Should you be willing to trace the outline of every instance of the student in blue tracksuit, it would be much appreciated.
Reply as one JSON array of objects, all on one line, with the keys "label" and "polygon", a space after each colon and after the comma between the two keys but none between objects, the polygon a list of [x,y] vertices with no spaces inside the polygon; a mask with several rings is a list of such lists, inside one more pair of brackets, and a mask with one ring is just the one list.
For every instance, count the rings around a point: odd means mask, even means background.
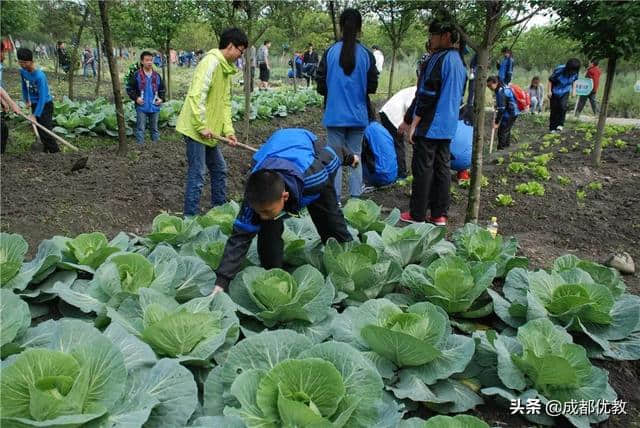
[{"label": "student in blue tracksuit", "polygon": [[[373,54],[357,40],[357,35],[361,32],[362,20],[361,14],[356,9],[347,9],[340,15],[340,26],[342,30],[342,39],[327,49],[319,65],[317,73],[317,91],[325,97],[325,110],[322,123],[327,129],[328,144],[336,150],[345,147],[359,156],[361,154],[363,133],[373,115],[368,95],[376,92],[378,83],[378,72]],[[359,197],[362,192],[362,170],[359,166],[351,175],[349,181],[350,196]],[[336,175],[335,182],[336,194],[341,200],[342,174],[341,168]]]},{"label": "student in blue tracksuit", "polygon": [[555,68],[553,73],[549,78],[547,93],[550,98],[550,121],[549,130],[552,132],[560,132],[563,128],[567,111],[569,95],[575,96],[576,92],[575,83],[578,78],[578,75],[581,64],[579,59],[574,58],[570,58],[565,65],[561,65]]},{"label": "student in blue tracksuit", "polygon": [[[50,130],[53,130],[53,99],[49,91],[47,78],[44,72],[40,69],[36,69],[33,59],[33,55],[32,51],[26,48],[20,48],[17,52],[18,62],[21,68],[20,72],[22,88],[22,94],[23,100],[28,108],[32,111],[31,119],[36,121],[41,125]],[[43,144],[43,152],[54,153],[60,151],[57,143],[54,138],[44,132],[40,132],[40,137]]]},{"label": "student in blue tracksuit", "polygon": [[510,146],[510,133],[517,117],[520,113],[515,96],[511,88],[501,83],[498,76],[490,76],[487,80],[487,87],[495,93],[497,112],[493,127],[498,130],[498,149],[503,149]]},{"label": "student in blue tracksuit", "polygon": [[446,225],[448,208],[450,204],[450,143],[456,132],[459,114],[459,108],[463,100],[464,88],[466,84],[466,71],[461,52],[464,47],[462,42],[459,51],[453,46],[460,41],[459,33],[452,24],[434,21],[429,28],[431,46],[435,51],[430,57],[421,72],[414,100],[398,130],[401,135],[408,131],[409,143],[414,145],[412,161],[413,184],[409,211],[401,214],[401,220],[408,222],[424,222],[429,201],[433,201],[429,221],[437,225]]},{"label": "student in blue tracksuit", "polygon": [[153,70],[153,54],[148,51],[143,51],[140,56],[142,67],[130,75],[130,79],[126,87],[128,96],[135,103],[136,111],[136,129],[135,134],[137,143],[143,146],[147,119],[150,121],[151,134],[151,141],[154,143],[158,141],[159,137],[158,119],[162,104],[165,98],[165,88],[164,83],[159,74]]},{"label": "student in blue tracksuit", "polygon": [[505,46],[502,50],[503,58],[497,65],[498,71],[498,75],[500,82],[504,85],[508,85],[512,80],[513,75],[514,61],[511,50]]},{"label": "student in blue tracksuit", "polygon": [[360,164],[359,157],[344,148],[335,149],[323,143],[310,131],[298,128],[276,130],[253,157],[253,166],[246,186],[243,204],[235,221],[231,237],[227,241],[217,274],[217,286],[214,292],[225,290],[231,280],[241,268],[253,238],[258,235],[258,252],[261,264],[266,269],[282,267],[284,243],[281,236],[284,229],[283,221],[288,213],[296,214],[306,206],[323,243],[333,236],[340,242],[352,241],[349,233],[333,187],[334,175],[341,165],[355,167]]}]

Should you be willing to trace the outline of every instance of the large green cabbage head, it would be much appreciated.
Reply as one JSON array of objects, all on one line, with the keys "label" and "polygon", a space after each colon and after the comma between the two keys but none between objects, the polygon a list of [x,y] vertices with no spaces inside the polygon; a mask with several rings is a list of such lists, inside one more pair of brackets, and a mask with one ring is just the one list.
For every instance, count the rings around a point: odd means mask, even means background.
[{"label": "large green cabbage head", "polygon": [[201,216],[197,217],[197,222],[204,228],[210,227],[215,225],[219,227],[222,232],[227,235],[231,234],[233,228],[233,224],[240,209],[239,205],[235,201],[231,201],[218,207],[214,207],[205,214]]},{"label": "large green cabbage head", "polygon": [[292,275],[281,269],[266,270],[258,267],[249,267],[240,272],[231,283],[229,293],[230,297],[238,305],[241,312],[259,319],[267,326],[271,327],[278,323],[300,320],[312,323],[323,320],[327,316],[334,297],[334,287],[325,283],[323,275],[316,269],[309,265],[298,267]]},{"label": "large green cabbage head", "polygon": [[409,265],[402,274],[402,284],[410,290],[417,299],[426,299],[440,306],[450,314],[459,314],[468,318],[485,316],[492,312],[492,306],[491,301],[482,301],[478,299],[491,284],[496,274],[496,267],[494,262],[469,262],[457,256],[447,256],[433,261],[427,268],[416,265]]},{"label": "large green cabbage head", "polygon": [[0,285],[4,285],[17,275],[22,265],[26,253],[28,249],[28,245],[24,239],[19,234],[10,234],[2,232],[0,235]]},{"label": "large green cabbage head", "polygon": [[178,245],[188,241],[200,232],[201,228],[195,218],[188,218],[184,219],[164,213],[155,217],[152,224],[152,232],[147,237],[151,242],[156,243],[165,242],[172,245]]},{"label": "large green cabbage head", "polygon": [[400,213],[396,207],[385,220],[381,220],[381,206],[377,205],[374,201],[355,198],[348,201],[343,209],[345,218],[351,226],[355,228],[362,234],[369,231],[373,231],[381,233],[386,225],[394,226],[399,221]]},{"label": "large green cabbage head", "polygon": [[75,259],[79,264],[88,266],[95,269],[103,263],[108,256],[119,251],[119,247],[110,246],[106,236],[99,232],[81,234],[71,240],[67,241],[67,246]]}]

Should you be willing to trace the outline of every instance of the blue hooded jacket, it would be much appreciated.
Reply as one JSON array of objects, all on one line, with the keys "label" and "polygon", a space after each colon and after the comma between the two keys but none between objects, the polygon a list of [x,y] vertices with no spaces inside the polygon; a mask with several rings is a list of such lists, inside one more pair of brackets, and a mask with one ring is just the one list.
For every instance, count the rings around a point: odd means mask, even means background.
[{"label": "blue hooded jacket", "polygon": [[507,86],[500,85],[495,92],[497,111],[495,123],[505,122],[514,117],[517,117],[520,113],[515,96],[511,88]]},{"label": "blue hooded jacket", "polygon": [[511,82],[513,73],[514,61],[512,57],[503,57],[502,61],[501,61],[499,66],[498,75],[500,82],[506,85]]},{"label": "blue hooded jacket", "polygon": [[386,128],[379,122],[373,121],[367,127],[364,132],[364,141],[362,155],[363,173],[363,177],[366,183],[375,186],[384,186],[393,183],[397,178],[397,157],[394,144],[394,139]]},{"label": "blue hooded jacket", "polygon": [[466,81],[466,69],[458,51],[452,48],[438,51],[430,56],[426,65],[421,72],[414,102],[405,115],[405,123],[412,123],[414,116],[420,116],[421,120],[417,126],[415,135],[433,139],[446,139],[450,140],[455,136],[459,114],[459,108],[463,98]]},{"label": "blue hooded jacket", "polygon": [[560,65],[554,69],[554,71],[549,78],[552,84],[552,94],[558,97],[561,97],[566,94],[571,90],[573,82],[575,82],[578,78],[578,73],[568,74],[565,73],[565,65]]},{"label": "blue hooded jacket", "polygon": [[340,65],[340,58],[343,42],[339,41],[327,49],[319,65],[317,73],[317,91],[325,97],[325,109],[322,123],[326,127],[359,127],[364,128],[368,125],[370,116],[372,112],[367,94],[376,93],[378,82],[378,71],[375,64],[375,59],[370,51],[357,41],[355,51],[355,67],[350,75],[346,75]]}]

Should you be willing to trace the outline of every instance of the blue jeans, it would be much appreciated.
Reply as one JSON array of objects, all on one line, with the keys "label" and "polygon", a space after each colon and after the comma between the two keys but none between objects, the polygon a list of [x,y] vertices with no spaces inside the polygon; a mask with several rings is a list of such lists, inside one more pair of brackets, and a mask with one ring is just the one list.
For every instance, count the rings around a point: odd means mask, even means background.
[{"label": "blue jeans", "polygon": [[[364,128],[356,127],[327,127],[327,140],[330,147],[337,149],[345,147],[355,154],[361,157]],[[359,197],[362,193],[363,182],[362,173],[362,167],[360,163],[358,167],[352,170],[349,179],[349,191],[351,197]],[[338,202],[341,198],[342,182],[342,168],[339,168],[336,173],[334,183]]]},{"label": "blue jeans", "polygon": [[159,112],[153,113],[147,113],[140,111],[138,108],[136,111],[137,116],[136,121],[136,129],[135,134],[136,140],[138,144],[143,144],[144,142],[145,131],[147,119],[148,118],[150,122],[151,134],[151,138],[152,142],[157,142],[159,138],[158,120]]},{"label": "blue jeans", "polygon": [[199,215],[199,205],[206,172],[205,167],[208,169],[211,181],[211,201],[212,207],[224,204],[226,201],[226,184],[227,166],[221,151],[219,147],[208,147],[186,136],[185,135],[184,140],[186,144],[186,154],[188,166],[184,206],[183,212],[185,217]]},{"label": "blue jeans", "polygon": [[95,62],[94,64],[93,62],[89,64],[83,64],[83,77],[86,78],[88,74],[88,69],[91,68],[93,75],[93,77],[97,77],[96,76]]}]

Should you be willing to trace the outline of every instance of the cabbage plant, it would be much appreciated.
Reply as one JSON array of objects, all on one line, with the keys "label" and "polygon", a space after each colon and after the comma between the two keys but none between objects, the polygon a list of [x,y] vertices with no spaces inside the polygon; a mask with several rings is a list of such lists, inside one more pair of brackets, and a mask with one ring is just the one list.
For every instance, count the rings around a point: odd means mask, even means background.
[{"label": "cabbage plant", "polygon": [[198,257],[204,261],[212,270],[216,270],[219,266],[224,250],[227,238],[219,226],[210,226],[201,231],[196,237],[182,246],[179,253],[182,256],[193,256]]},{"label": "cabbage plant", "polygon": [[0,235],[0,285],[3,286],[19,273],[26,253],[28,249],[28,245],[21,235],[17,234],[10,234],[3,232]]},{"label": "cabbage plant", "polygon": [[463,227],[455,231],[453,235],[453,239],[457,249],[457,254],[472,261],[492,262],[496,263],[497,269],[496,277],[504,277],[513,267],[528,267],[528,259],[524,257],[516,257],[518,247],[517,241],[513,236],[505,242],[500,234],[494,238],[489,231],[475,224],[469,223]]},{"label": "cabbage plant", "polygon": [[197,387],[192,374],[175,360],[163,359],[158,361],[149,347],[117,326],[110,326],[103,334],[83,321],[64,319],[59,321],[48,321],[27,330],[18,344],[26,348],[18,355],[12,356],[3,362],[2,376],[0,380],[0,423],[6,427],[22,426],[52,427],[71,426],[142,426],[151,427],[184,426],[197,406]]},{"label": "cabbage plant", "polygon": [[79,234],[77,237],[67,242],[67,246],[70,252],[78,264],[88,266],[94,269],[101,265],[108,256],[122,249],[115,246],[110,246],[106,236],[100,232]]},{"label": "cabbage plant", "polygon": [[235,219],[239,212],[240,208],[238,204],[234,201],[231,201],[222,205],[214,207],[205,214],[197,217],[197,222],[204,228],[214,226],[218,226],[225,235],[230,235],[232,231]]},{"label": "cabbage plant", "polygon": [[[348,307],[339,317],[334,326],[333,336],[335,340],[346,342],[367,353],[376,364],[382,377],[389,380],[389,388],[399,400],[407,398],[413,401],[431,403],[439,406],[440,411],[466,411],[483,401],[460,382],[448,378],[454,374],[462,372],[470,362],[475,350],[474,340],[469,337],[453,334],[449,319],[444,309],[428,302],[422,302],[411,305],[405,311],[387,299],[372,299],[357,307]],[[465,391],[460,394],[453,391]]]},{"label": "cabbage plant", "polygon": [[277,330],[248,337],[233,347],[223,365],[211,372],[205,383],[204,394],[204,410],[205,414],[235,416],[243,420],[248,427],[278,427],[282,426],[329,427],[350,427],[395,426],[385,418],[394,417],[383,412],[383,382],[373,365],[359,352],[348,344],[331,341],[315,345],[307,338],[290,330]]},{"label": "cabbage plant", "polygon": [[[606,284],[597,283],[590,274],[580,268],[568,268],[553,272],[539,271],[533,272],[518,268],[508,273],[503,289],[504,297],[497,293],[489,290],[494,303],[495,312],[504,322],[513,327],[519,327],[529,320],[540,318],[547,318],[566,328],[573,334],[585,334],[596,346],[590,345],[589,350],[594,357],[605,357],[623,360],[640,359],[640,297],[629,294],[620,294],[620,284],[604,270],[600,275],[602,281],[612,280]],[[556,264],[556,270],[564,265],[565,260]],[[599,268],[590,266],[596,270],[593,276],[598,276]]]},{"label": "cabbage plant", "polygon": [[407,288],[417,300],[427,300],[443,308],[450,315],[456,314],[466,318],[474,318],[486,316],[493,311],[491,299],[479,299],[491,285],[496,273],[496,265],[492,262],[469,262],[457,256],[447,256],[436,260],[426,267],[415,265],[410,265],[402,272],[402,285]]},{"label": "cabbage plant", "polygon": [[239,334],[238,320],[234,312],[235,306],[224,293],[193,299],[186,303],[180,304],[172,298],[152,289],[141,289],[139,301],[129,301],[118,309],[108,308],[108,315],[113,321],[121,325],[130,333],[138,337],[150,346],[158,355],[173,358],[186,364],[207,366],[216,352],[221,352],[237,341]]},{"label": "cabbage plant", "polygon": [[291,274],[279,268],[267,270],[259,267],[248,267],[239,273],[230,284],[229,295],[238,306],[240,312],[260,320],[266,327],[272,327],[278,324],[296,321],[301,321],[311,324],[324,320],[329,314],[335,291],[333,286],[325,283],[323,275],[316,269],[308,264],[298,268]]},{"label": "cabbage plant", "polygon": [[[484,357],[484,361],[492,361],[496,368],[497,378],[502,385],[482,389],[482,393],[488,395],[497,395],[507,400],[538,398],[543,404],[550,400],[555,400],[561,403],[604,400],[612,401],[617,398],[615,392],[608,383],[608,372],[591,364],[583,347],[573,343],[572,338],[562,327],[555,325],[548,319],[534,319],[519,327],[516,338],[487,333],[486,347],[494,353]],[[592,414],[587,415],[569,414],[565,415],[571,423],[578,427],[589,427],[608,418],[608,414]],[[553,425],[553,420],[545,415],[538,415],[535,421],[547,425]]]},{"label": "cabbage plant", "polygon": [[415,417],[401,421],[397,428],[489,428],[488,424],[482,420],[472,415],[458,415],[453,417],[442,415],[438,415],[425,420],[427,421]]},{"label": "cabbage plant", "polygon": [[324,266],[328,276],[328,280],[338,292],[344,292],[350,300],[361,302],[392,292],[395,286],[400,280],[402,269],[394,260],[388,260],[382,261],[376,250],[370,245],[357,243],[353,241],[342,244],[338,243],[334,238],[330,238],[324,248]]},{"label": "cabbage plant", "polygon": [[171,245],[180,245],[190,240],[200,232],[201,228],[195,218],[188,218],[184,219],[164,213],[155,217],[152,224],[152,232],[146,236],[153,244],[164,242]]},{"label": "cabbage plant", "polygon": [[[443,239],[446,233],[446,229],[442,227],[438,227],[431,224],[421,223],[417,224],[412,224],[405,227],[395,227],[386,225],[381,233],[373,231],[365,233],[365,242],[376,249],[382,259],[389,259],[404,267],[412,263],[419,263],[423,261],[433,252],[450,252],[449,246]],[[435,247],[442,243],[441,248],[435,248]]]},{"label": "cabbage plant", "polygon": [[400,218],[400,211],[395,207],[386,219],[381,219],[381,207],[371,200],[353,198],[348,200],[343,209],[344,217],[351,226],[357,229],[360,234],[370,231],[381,233],[386,225],[395,226]]},{"label": "cabbage plant", "polygon": [[28,304],[17,296],[12,291],[5,289],[0,289],[0,348],[6,344],[11,342],[17,337],[21,336],[31,324],[31,316]]}]

